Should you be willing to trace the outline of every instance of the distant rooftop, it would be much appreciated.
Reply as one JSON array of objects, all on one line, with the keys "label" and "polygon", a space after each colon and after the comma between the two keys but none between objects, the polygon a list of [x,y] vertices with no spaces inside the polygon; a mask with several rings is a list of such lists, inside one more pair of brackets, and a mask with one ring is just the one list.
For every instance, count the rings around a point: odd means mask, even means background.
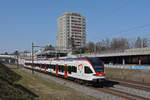
[{"label": "distant rooftop", "polygon": [[71,15],[78,16],[82,16],[82,14],[74,12],[66,12],[61,15]]}]

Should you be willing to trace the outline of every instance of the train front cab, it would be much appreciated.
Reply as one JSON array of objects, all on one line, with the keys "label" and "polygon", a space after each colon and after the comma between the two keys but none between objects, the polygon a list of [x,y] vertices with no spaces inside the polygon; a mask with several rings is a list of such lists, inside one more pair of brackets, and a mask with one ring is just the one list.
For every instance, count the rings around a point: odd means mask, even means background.
[{"label": "train front cab", "polygon": [[104,65],[104,64],[99,58],[91,57],[92,58],[87,58],[88,61],[91,66],[92,67],[86,67],[85,65],[85,74],[89,74],[92,73],[92,81],[91,81],[93,85],[98,85],[103,86],[103,84],[105,81]]},{"label": "train front cab", "polygon": [[95,74],[96,73],[89,68],[91,67],[85,66],[84,67],[84,72],[83,76],[85,79],[86,80],[89,82],[91,82],[95,84],[97,84],[101,83],[105,81],[105,78],[103,74],[99,73]]}]

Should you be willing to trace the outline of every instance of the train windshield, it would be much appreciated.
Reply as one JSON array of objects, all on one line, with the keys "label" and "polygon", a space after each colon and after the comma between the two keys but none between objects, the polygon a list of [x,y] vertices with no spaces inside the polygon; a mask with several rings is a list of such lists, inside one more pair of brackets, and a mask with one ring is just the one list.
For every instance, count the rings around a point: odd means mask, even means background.
[{"label": "train windshield", "polygon": [[90,61],[96,72],[104,72],[103,62],[98,58],[88,58],[89,62]]}]

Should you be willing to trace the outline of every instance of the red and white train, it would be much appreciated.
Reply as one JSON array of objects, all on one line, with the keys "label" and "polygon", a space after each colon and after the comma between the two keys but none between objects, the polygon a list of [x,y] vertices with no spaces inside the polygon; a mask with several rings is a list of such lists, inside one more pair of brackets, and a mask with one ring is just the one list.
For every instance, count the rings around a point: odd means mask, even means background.
[{"label": "red and white train", "polygon": [[62,59],[44,60],[38,60],[34,61],[33,67],[32,65],[32,61],[30,60],[26,60],[25,63],[25,67],[28,68],[38,70],[41,72],[45,72],[49,73],[54,74],[57,76],[63,76],[63,77],[71,79],[80,81],[86,83],[84,82],[93,83],[103,84],[103,83],[105,79],[104,64],[99,58],[91,57],[85,57],[83,58],[74,58]]}]

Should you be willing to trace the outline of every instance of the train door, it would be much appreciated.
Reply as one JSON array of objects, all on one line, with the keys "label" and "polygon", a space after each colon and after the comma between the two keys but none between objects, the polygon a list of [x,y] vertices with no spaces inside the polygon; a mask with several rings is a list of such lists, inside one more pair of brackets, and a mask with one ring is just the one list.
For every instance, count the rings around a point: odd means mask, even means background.
[{"label": "train door", "polygon": [[58,76],[58,65],[56,65],[56,76]]},{"label": "train door", "polygon": [[68,72],[68,68],[66,64],[64,67],[65,74],[64,72],[64,77],[67,78],[68,77],[68,73],[66,72]]},{"label": "train door", "polygon": [[79,64],[78,67],[78,74],[81,79],[83,76],[83,64]]},{"label": "train door", "polygon": [[47,70],[46,66],[47,67],[45,63],[45,69],[44,72],[48,71]]}]

